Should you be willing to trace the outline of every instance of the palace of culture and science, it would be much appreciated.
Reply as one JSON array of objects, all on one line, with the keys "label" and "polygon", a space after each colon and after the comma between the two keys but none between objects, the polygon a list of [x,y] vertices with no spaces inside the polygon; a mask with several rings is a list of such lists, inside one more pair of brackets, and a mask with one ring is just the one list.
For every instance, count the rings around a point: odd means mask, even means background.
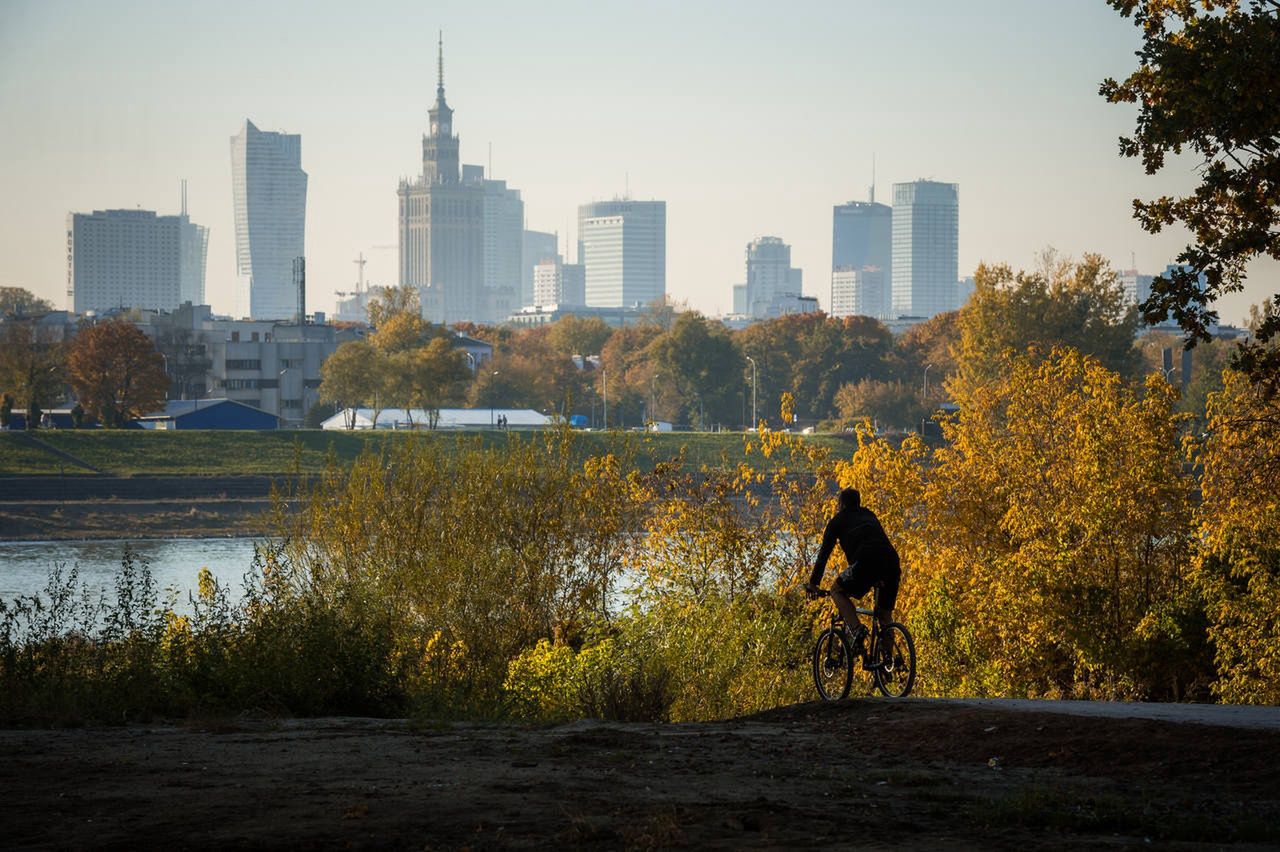
[{"label": "palace of culture and science", "polygon": [[452,130],[453,111],[446,103],[443,81],[442,41],[439,49],[437,99],[429,111],[429,134],[423,137],[422,175],[414,181],[402,180],[398,189],[399,213],[399,278],[401,286],[413,286],[419,293],[424,317],[435,323],[449,324],[466,321],[489,323],[501,321],[520,307],[520,256],[523,234],[523,205],[518,192],[507,188],[504,181],[486,180],[481,166],[460,167],[459,138]]}]

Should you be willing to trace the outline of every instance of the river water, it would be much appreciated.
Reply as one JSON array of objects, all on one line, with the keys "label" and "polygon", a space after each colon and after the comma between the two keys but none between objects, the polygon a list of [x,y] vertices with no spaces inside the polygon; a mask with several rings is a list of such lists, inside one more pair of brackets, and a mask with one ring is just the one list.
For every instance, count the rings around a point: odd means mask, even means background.
[{"label": "river water", "polygon": [[126,548],[131,548],[136,560],[147,560],[163,602],[165,588],[172,587],[179,592],[179,610],[183,609],[189,591],[194,590],[198,572],[206,566],[220,582],[227,585],[234,598],[244,574],[252,565],[255,538],[186,538],[180,539],[109,540],[30,542],[0,542],[0,601],[41,593],[46,587],[50,569],[59,564],[67,569],[78,568],[79,582],[94,591],[105,589],[110,594]]}]

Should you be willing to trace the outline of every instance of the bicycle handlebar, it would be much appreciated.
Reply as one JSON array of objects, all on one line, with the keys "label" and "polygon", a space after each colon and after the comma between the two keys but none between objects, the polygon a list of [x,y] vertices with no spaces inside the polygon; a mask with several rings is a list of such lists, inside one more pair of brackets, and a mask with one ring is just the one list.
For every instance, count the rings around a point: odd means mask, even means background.
[{"label": "bicycle handlebar", "polygon": [[[819,598],[826,597],[830,597],[831,593],[828,589],[817,588],[813,591],[814,596]],[[855,612],[861,615],[870,616],[874,616],[874,610],[864,608],[855,606]]]}]

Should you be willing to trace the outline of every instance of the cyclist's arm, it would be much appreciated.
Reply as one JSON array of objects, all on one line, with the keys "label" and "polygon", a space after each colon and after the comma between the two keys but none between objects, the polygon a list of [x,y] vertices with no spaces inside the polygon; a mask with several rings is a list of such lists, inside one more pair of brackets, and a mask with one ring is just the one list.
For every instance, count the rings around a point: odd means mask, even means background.
[{"label": "cyclist's arm", "polygon": [[809,581],[809,586],[817,586],[822,578],[828,560],[837,541],[837,535],[836,522],[834,518],[826,525],[821,546],[816,558],[815,563]]}]

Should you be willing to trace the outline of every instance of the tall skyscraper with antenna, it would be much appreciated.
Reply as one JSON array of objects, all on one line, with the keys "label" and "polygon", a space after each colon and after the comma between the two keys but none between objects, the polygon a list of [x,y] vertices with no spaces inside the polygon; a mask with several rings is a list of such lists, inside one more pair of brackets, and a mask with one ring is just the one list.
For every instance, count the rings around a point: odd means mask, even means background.
[{"label": "tall skyscraper with antenna", "polygon": [[[466,321],[489,322],[499,321],[518,308],[520,239],[522,214],[518,193],[499,182],[485,181],[482,166],[461,166],[459,137],[453,132],[453,109],[447,104],[443,76],[443,41],[441,36],[438,47],[436,100],[428,112],[429,132],[422,137],[422,174],[413,180],[401,180],[398,190],[399,214],[399,284],[418,290],[424,317],[433,322],[448,324]],[[489,258],[486,263],[486,222],[491,236]]]},{"label": "tall skyscraper with antenna", "polygon": [[[832,286],[832,296],[828,311],[835,316],[843,316],[866,311],[871,304],[879,307],[879,316],[886,319],[889,312],[892,275],[892,207],[875,202],[874,164],[868,202],[853,201],[833,207]],[[851,281],[856,281],[859,288],[878,287],[876,293],[860,293],[856,301],[849,298]],[[837,287],[837,274],[841,282]]]}]

